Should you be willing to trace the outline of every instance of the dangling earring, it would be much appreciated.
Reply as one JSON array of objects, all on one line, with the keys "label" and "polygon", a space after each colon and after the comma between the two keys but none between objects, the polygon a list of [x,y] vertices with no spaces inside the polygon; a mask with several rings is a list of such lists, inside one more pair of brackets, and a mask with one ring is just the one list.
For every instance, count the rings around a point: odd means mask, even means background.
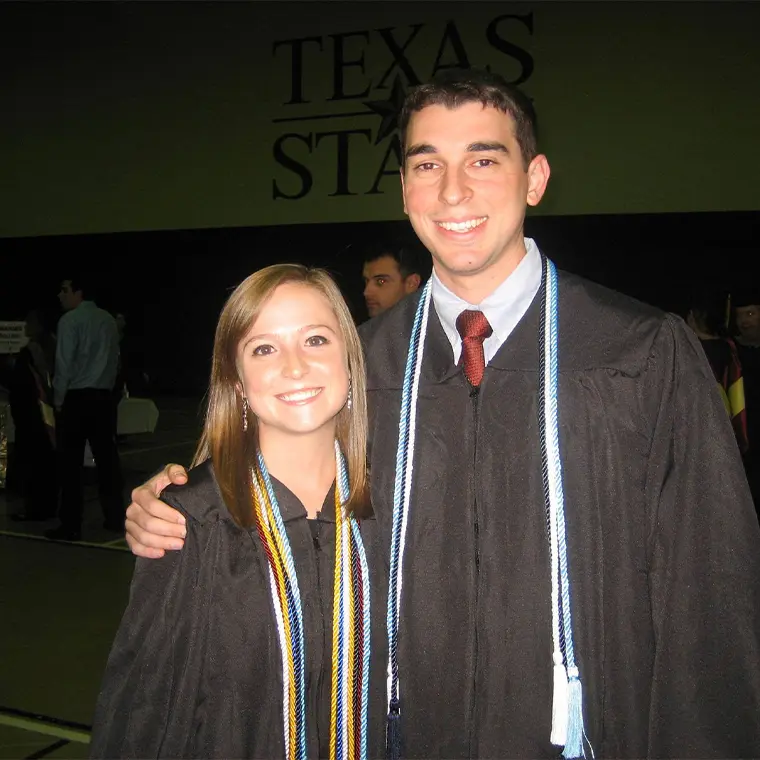
[{"label": "dangling earring", "polygon": [[244,432],[246,432],[248,428],[248,421],[247,417],[248,409],[248,404],[247,397],[243,396],[243,401],[242,426]]},{"label": "dangling earring", "polygon": [[348,410],[351,411],[352,407],[352,385],[351,378],[349,378],[349,385],[347,398],[346,405]]}]

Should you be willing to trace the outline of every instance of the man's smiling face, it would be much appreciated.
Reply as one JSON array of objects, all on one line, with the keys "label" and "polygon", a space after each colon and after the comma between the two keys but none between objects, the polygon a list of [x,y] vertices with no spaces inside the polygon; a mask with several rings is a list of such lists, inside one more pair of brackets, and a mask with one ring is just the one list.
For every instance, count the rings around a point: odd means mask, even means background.
[{"label": "man's smiling face", "polygon": [[470,278],[477,277],[484,281],[501,282],[512,272],[524,254],[523,225],[527,205],[536,205],[543,195],[549,175],[549,165],[544,155],[536,156],[526,168],[515,134],[514,120],[508,113],[471,101],[452,110],[442,105],[430,105],[412,115],[406,133],[406,155],[402,179],[405,210],[418,236],[433,256],[436,272],[443,282],[455,291]]}]

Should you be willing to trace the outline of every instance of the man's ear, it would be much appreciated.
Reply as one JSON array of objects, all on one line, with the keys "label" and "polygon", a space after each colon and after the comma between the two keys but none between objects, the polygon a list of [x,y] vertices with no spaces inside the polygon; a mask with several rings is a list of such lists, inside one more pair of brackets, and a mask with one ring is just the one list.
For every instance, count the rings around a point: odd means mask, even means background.
[{"label": "man's ear", "polygon": [[534,158],[531,162],[527,172],[528,176],[528,189],[526,201],[528,206],[537,206],[544,194],[551,172],[547,157],[541,154]]},{"label": "man's ear", "polygon": [[421,282],[421,276],[417,272],[406,277],[404,283],[405,293],[410,294],[415,292],[419,289]]}]

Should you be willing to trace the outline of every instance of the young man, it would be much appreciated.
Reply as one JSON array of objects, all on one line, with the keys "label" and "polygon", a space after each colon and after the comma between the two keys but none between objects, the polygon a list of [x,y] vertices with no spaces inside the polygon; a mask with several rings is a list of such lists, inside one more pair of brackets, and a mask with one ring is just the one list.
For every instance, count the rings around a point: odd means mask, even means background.
[{"label": "young man", "polygon": [[735,319],[739,334],[739,342],[743,345],[756,347],[760,346],[760,289],[742,292],[735,299]]},{"label": "young man", "polygon": [[[413,758],[580,757],[642,758],[751,757],[760,753],[760,597],[759,532],[732,432],[704,354],[681,320],[554,269],[531,240],[523,238],[525,207],[539,204],[550,176],[548,160],[537,151],[532,106],[524,96],[490,73],[467,71],[449,73],[410,92],[401,117],[404,207],[416,232],[433,257],[431,287],[363,326],[372,427],[370,437],[373,506],[389,561],[390,643],[388,747],[391,755]],[[176,464],[134,492],[126,523],[133,552],[149,558],[181,545],[181,520],[154,496],[170,482],[185,482]],[[386,648],[373,648],[373,668],[386,672]],[[377,733],[384,715],[370,715]]]},{"label": "young man", "polygon": [[48,538],[56,540],[80,540],[83,511],[83,489],[82,476],[85,445],[88,440],[96,463],[100,501],[104,516],[104,528],[118,531],[124,514],[123,481],[116,441],[116,415],[113,397],[113,389],[118,369],[119,339],[116,321],[110,313],[96,306],[81,279],[66,279],[62,283],[58,298],[65,313],[59,320],[53,385],[55,407],[59,413],[61,485],[60,527],[45,532]]},{"label": "young man", "polygon": [[406,248],[393,244],[378,243],[373,245],[365,252],[363,260],[364,299],[370,318],[377,316],[392,307],[402,299],[418,290],[422,281],[421,267],[417,264],[412,253]]}]

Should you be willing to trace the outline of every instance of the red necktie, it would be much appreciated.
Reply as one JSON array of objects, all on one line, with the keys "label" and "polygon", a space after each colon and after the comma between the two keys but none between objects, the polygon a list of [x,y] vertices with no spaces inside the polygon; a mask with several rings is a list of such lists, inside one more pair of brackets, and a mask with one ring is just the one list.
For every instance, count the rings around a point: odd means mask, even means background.
[{"label": "red necktie", "polygon": [[483,312],[474,310],[465,310],[457,317],[456,326],[462,340],[462,360],[465,375],[473,387],[478,387],[481,382],[485,367],[485,360],[483,348],[483,341],[493,333],[492,329]]}]

